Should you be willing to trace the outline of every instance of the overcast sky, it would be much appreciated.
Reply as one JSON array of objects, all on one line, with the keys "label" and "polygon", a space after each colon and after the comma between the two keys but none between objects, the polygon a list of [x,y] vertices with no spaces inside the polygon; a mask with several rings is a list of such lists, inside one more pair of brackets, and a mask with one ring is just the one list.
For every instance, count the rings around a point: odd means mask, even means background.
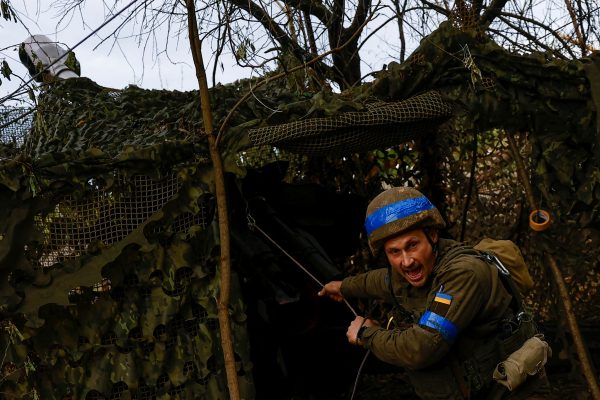
[{"label": "overcast sky", "polygon": [[[74,50],[81,65],[81,75],[89,78],[106,87],[121,88],[131,84],[150,89],[192,90],[198,87],[186,33],[179,38],[179,43],[172,38],[168,58],[164,55],[156,57],[152,50],[143,51],[133,39],[120,39],[117,46],[111,48],[112,42],[100,43],[102,38],[109,34],[117,25],[120,20],[116,19],[99,31],[99,36],[93,36]],[[10,22],[0,19],[0,61],[6,60],[15,74],[27,79],[31,78],[18,58],[18,44],[33,34],[42,34],[61,43],[63,47],[72,47],[102,24],[107,18],[101,1],[96,0],[85,2],[85,25],[78,19],[62,22],[58,27],[59,19],[56,9],[50,6],[57,0],[13,0],[12,4],[17,11],[23,24]],[[235,66],[233,61],[224,70],[217,72],[217,82],[228,83],[240,78],[248,76],[249,72]],[[19,87],[20,82],[14,76],[9,82],[1,76],[0,99]],[[206,64],[212,55],[210,49],[202,49]],[[159,37],[166,37],[166,32],[159,33]]]}]

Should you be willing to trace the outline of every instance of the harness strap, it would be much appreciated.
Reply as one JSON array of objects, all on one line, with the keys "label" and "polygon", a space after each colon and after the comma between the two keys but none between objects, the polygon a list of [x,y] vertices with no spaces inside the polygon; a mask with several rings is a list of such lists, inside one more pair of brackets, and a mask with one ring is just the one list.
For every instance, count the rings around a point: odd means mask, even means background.
[{"label": "harness strap", "polygon": [[516,318],[520,320],[525,313],[523,305],[522,297],[512,278],[509,270],[504,265],[498,257],[490,253],[478,250],[480,254],[479,258],[495,266],[498,270],[500,279],[506,289],[512,297],[511,303],[511,307],[515,313]]},{"label": "harness strap", "polygon": [[464,399],[468,399],[470,396],[470,389],[465,379],[462,366],[459,365],[457,357],[453,356],[455,357],[451,357],[450,366],[453,375],[459,389]]}]

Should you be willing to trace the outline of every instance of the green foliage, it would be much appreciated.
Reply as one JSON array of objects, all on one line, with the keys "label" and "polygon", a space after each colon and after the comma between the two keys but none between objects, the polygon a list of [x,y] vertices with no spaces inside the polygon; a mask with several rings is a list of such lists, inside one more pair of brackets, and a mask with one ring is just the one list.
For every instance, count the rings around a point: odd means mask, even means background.
[{"label": "green foliage", "polygon": [[407,143],[384,150],[375,150],[374,154],[380,177],[387,183],[393,186],[402,185],[402,182],[406,180],[406,177],[412,174],[413,176],[418,175],[418,161],[419,155],[414,146],[414,140]]},{"label": "green foliage", "polygon": [[65,61],[65,64],[67,67],[78,75],[81,75],[81,69],[80,64],[76,57],[74,52],[70,50]]}]

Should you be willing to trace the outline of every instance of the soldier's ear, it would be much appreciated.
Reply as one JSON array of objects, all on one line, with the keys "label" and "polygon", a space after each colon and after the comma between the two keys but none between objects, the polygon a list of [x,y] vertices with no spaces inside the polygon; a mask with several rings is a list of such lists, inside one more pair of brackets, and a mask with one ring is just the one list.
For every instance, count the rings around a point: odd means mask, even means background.
[{"label": "soldier's ear", "polygon": [[433,243],[437,243],[439,239],[439,230],[436,228],[430,228],[428,234],[430,239]]}]

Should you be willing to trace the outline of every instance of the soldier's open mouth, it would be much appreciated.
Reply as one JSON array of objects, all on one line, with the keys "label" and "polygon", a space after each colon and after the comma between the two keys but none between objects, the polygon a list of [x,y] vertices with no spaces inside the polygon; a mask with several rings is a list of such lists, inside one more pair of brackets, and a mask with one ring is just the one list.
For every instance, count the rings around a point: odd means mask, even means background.
[{"label": "soldier's open mouth", "polygon": [[422,266],[412,270],[406,271],[405,272],[407,278],[411,281],[419,281],[423,276],[423,268]]}]

